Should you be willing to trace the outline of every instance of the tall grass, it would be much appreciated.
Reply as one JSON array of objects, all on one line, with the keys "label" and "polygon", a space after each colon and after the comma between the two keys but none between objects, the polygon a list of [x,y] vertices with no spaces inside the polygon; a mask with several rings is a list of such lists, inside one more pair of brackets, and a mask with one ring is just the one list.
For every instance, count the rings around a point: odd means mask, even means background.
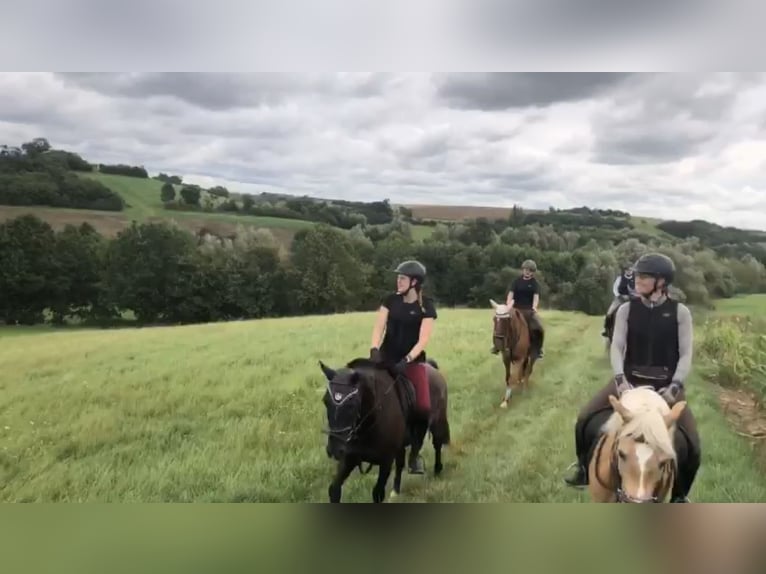
[{"label": "tall grass", "polygon": [[766,400],[766,321],[739,316],[710,318],[706,321],[701,332],[700,351],[711,361],[714,377],[722,386],[739,387],[753,391],[760,406],[763,407]]}]

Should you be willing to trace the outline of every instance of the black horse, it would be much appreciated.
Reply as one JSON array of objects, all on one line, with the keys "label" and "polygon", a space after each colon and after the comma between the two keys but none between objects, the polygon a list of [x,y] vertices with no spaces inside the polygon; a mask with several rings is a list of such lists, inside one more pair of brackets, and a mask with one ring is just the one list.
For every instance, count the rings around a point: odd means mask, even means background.
[{"label": "black horse", "polygon": [[433,360],[427,364],[431,403],[431,413],[426,425],[421,423],[414,417],[414,389],[408,380],[398,377],[386,367],[366,359],[356,359],[342,369],[333,370],[320,361],[320,366],[328,382],[328,387],[323,399],[327,411],[328,431],[327,454],[338,461],[337,472],[328,490],[330,502],[340,502],[343,484],[357,466],[362,472],[362,463],[369,463],[368,473],[373,465],[379,466],[378,480],[372,492],[374,503],[381,503],[385,498],[385,487],[395,462],[396,468],[393,488],[394,496],[400,493],[401,477],[405,461],[406,446],[412,446],[411,456],[417,456],[423,444],[426,433],[430,430],[435,451],[434,475],[438,475],[442,472],[441,448],[450,442],[450,431],[447,416],[447,383]]}]

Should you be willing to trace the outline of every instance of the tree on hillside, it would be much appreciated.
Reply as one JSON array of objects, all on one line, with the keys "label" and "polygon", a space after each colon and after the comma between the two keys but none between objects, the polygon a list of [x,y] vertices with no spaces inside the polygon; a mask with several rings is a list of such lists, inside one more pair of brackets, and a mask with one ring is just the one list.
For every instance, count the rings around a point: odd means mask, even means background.
[{"label": "tree on hillside", "polygon": [[215,186],[207,190],[209,194],[215,197],[228,198],[230,194],[229,190],[225,187],[221,186]]},{"label": "tree on hillside", "polygon": [[194,185],[186,185],[182,188],[180,193],[182,197],[184,202],[189,205],[198,206],[200,205],[201,190],[198,186]]},{"label": "tree on hillside", "polygon": [[21,147],[29,156],[33,156],[41,154],[51,150],[51,146],[46,138],[38,137],[29,142],[23,143]]},{"label": "tree on hillside", "polygon": [[176,194],[175,188],[169,181],[163,184],[161,191],[161,201],[164,203],[170,202],[175,200]]}]

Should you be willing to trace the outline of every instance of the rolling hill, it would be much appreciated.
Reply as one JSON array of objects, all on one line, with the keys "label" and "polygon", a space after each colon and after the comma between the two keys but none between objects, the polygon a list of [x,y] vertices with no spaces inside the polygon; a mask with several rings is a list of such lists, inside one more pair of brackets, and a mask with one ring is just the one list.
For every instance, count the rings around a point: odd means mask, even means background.
[{"label": "rolling hill", "polygon": [[174,220],[182,227],[195,233],[205,228],[218,235],[232,235],[238,226],[261,228],[269,229],[280,242],[288,245],[297,230],[312,226],[312,222],[269,217],[243,216],[221,213],[171,211],[164,208],[159,196],[163,183],[154,179],[146,179],[94,172],[77,174],[98,181],[117,193],[126,201],[127,208],[121,212],[108,212],[91,210],[51,208],[36,206],[0,206],[0,221],[28,213],[33,213],[59,230],[68,224],[90,223],[94,228],[105,236],[112,237],[122,230],[130,226],[132,219],[141,222],[153,222],[165,220]]}]

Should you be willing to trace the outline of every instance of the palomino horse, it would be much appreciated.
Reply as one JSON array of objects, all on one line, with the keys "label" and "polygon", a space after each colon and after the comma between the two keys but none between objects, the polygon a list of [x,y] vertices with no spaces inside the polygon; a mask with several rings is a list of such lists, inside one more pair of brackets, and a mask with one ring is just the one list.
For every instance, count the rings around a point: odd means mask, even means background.
[{"label": "palomino horse", "polygon": [[402,471],[405,463],[405,447],[411,444],[412,456],[417,456],[423,445],[426,433],[430,430],[435,453],[434,476],[442,472],[441,447],[450,443],[450,429],[447,417],[447,390],[446,381],[433,360],[427,364],[431,403],[431,412],[426,426],[413,423],[411,416],[414,403],[414,389],[409,381],[397,380],[386,367],[366,359],[356,359],[340,370],[334,370],[319,362],[328,384],[323,400],[327,410],[328,430],[327,454],[338,461],[336,474],[328,490],[330,502],[340,502],[343,484],[357,466],[362,473],[362,463],[369,463],[368,473],[373,465],[379,465],[378,479],[372,493],[374,503],[384,502],[387,481],[395,461],[396,466],[392,497],[400,493]]},{"label": "palomino horse", "polygon": [[602,428],[603,433],[596,444],[589,465],[589,491],[594,502],[630,502],[635,503],[664,502],[670,494],[678,467],[674,441],[677,421],[686,405],[685,401],[678,402],[671,409],[665,400],[652,387],[639,387],[626,391],[618,401],[613,395],[609,399],[614,411]]},{"label": "palomino horse", "polygon": [[513,385],[517,385],[524,390],[527,386],[536,361],[536,356],[532,351],[530,332],[527,322],[522,313],[518,309],[499,304],[490,298],[491,304],[495,311],[493,337],[493,343],[502,356],[506,372],[505,378],[506,390],[501,403],[501,408],[507,408],[512,392]]}]

